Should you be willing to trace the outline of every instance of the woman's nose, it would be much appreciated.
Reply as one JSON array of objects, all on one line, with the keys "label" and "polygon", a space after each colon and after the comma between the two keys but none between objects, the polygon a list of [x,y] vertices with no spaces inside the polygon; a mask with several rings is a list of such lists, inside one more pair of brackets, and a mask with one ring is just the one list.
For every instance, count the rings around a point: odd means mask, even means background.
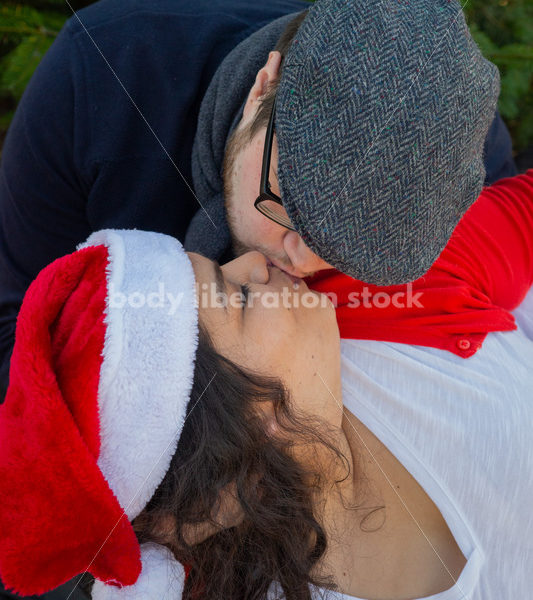
[{"label": "woman's nose", "polygon": [[239,283],[253,283],[266,284],[269,280],[269,273],[267,265],[267,259],[264,255],[257,251],[251,251],[220,267],[225,277]]},{"label": "woman's nose", "polygon": [[293,274],[299,277],[303,277],[311,274],[319,270],[331,268],[331,266],[314,253],[303,241],[300,235],[296,232],[292,231],[288,231],[284,237],[283,243],[284,249],[293,266],[294,270]]}]

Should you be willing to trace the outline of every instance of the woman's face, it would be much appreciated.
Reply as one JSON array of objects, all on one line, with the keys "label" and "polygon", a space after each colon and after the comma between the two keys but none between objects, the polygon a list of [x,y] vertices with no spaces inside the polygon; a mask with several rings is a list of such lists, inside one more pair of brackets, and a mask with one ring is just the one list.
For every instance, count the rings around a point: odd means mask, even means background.
[{"label": "woman's face", "polygon": [[290,392],[294,407],[306,414],[320,417],[335,427],[342,427],[342,406],[340,376],[340,342],[334,307],[326,296],[310,290],[303,280],[293,280],[284,272],[270,264],[260,252],[250,252],[222,266],[197,254],[189,253],[196,277],[200,322],[207,329],[218,352],[240,366],[261,374],[280,378]]}]

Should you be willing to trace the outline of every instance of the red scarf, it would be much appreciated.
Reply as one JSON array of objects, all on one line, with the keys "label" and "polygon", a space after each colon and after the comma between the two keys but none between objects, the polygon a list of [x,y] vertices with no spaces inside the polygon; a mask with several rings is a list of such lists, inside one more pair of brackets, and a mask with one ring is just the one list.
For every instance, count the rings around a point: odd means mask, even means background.
[{"label": "red scarf", "polygon": [[333,270],[322,271],[306,280],[311,289],[324,293],[331,292],[336,295],[337,317],[341,338],[382,340],[427,346],[448,350],[464,358],[471,356],[480,348],[488,332],[517,329],[511,310],[518,306],[533,283],[533,168],[525,174],[502,180],[483,190],[479,198],[469,209],[458,224],[445,248],[430,270],[422,277],[410,284],[391,286],[370,285]]}]

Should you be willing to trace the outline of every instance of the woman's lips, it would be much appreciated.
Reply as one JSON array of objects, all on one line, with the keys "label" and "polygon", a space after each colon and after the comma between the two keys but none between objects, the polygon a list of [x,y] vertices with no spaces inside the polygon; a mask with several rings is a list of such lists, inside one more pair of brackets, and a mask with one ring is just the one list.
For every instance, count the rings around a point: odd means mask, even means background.
[{"label": "woman's lips", "polygon": [[275,267],[281,271],[287,276],[288,276],[293,283],[300,283],[302,282],[302,278],[292,274],[283,267],[271,259],[267,259],[267,265],[269,266],[271,265]]},{"label": "woman's lips", "polygon": [[268,266],[269,269],[274,269],[279,272],[282,276],[288,283],[292,284],[293,289],[297,289],[301,285],[306,283],[301,279],[294,276],[281,269],[272,263],[269,263]]}]

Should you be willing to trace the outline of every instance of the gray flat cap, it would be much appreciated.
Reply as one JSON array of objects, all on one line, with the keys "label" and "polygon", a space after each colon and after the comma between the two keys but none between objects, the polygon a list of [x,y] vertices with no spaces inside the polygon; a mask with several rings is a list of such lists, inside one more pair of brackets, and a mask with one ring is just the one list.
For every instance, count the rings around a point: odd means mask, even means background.
[{"label": "gray flat cap", "polygon": [[278,146],[278,176],[283,203],[294,226],[313,251],[341,271],[365,282],[383,285],[399,284],[417,279],[427,271],[443,249],[462,215],[480,194],[484,178],[483,143],[494,116],[499,90],[499,70],[483,57],[468,31],[460,5],[454,0],[317,0],[301,25],[285,59],[278,89],[275,124]]}]

